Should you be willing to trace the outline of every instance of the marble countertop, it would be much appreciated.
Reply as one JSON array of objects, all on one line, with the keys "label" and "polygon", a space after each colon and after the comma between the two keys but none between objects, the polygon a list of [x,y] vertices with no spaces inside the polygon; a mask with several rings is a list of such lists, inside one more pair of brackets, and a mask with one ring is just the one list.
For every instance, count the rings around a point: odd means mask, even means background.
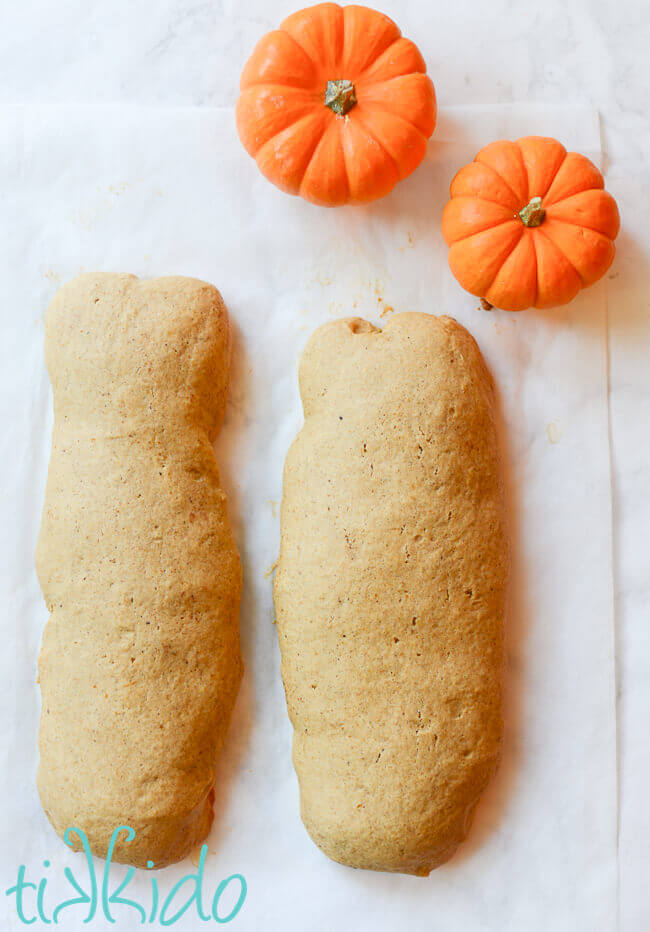
[{"label": "marble countertop", "polygon": [[[607,186],[618,201],[623,219],[617,257],[609,275],[609,395],[613,485],[616,641],[618,678],[620,929],[629,932],[650,928],[650,902],[646,890],[650,867],[650,808],[646,805],[650,760],[647,722],[650,699],[650,555],[646,530],[650,522],[649,472],[650,468],[650,328],[648,321],[650,298],[650,71],[647,54],[650,31],[646,3],[636,0],[547,0],[543,3],[526,0],[457,0],[452,4],[434,4],[426,0],[385,0],[378,6],[396,19],[406,35],[416,38],[434,79],[440,105],[521,101],[582,102],[600,110]],[[123,102],[161,105],[231,106],[235,99],[240,67],[256,40],[298,5],[290,0],[159,0],[154,4],[133,0],[62,0],[56,5],[24,0],[4,9],[4,27],[0,34],[0,101]]]}]

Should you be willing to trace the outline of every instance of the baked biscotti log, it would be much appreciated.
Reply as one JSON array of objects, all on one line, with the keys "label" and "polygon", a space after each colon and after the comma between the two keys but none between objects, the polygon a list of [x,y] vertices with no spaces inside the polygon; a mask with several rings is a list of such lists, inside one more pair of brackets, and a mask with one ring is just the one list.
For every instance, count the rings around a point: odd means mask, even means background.
[{"label": "baked biscotti log", "polygon": [[96,274],[79,277],[60,290],[47,310],[45,351],[54,397],[54,427],[44,509],[36,557],[38,576],[49,611],[38,662],[42,700],[38,788],[44,810],[59,835],[72,826],[84,829],[94,854],[105,856],[112,831],[124,824],[137,833],[130,843],[122,832],[112,859],[143,867],[151,860],[157,868],[181,859],[206,837],[211,825],[215,761],[227,730],[242,672],[238,629],[241,571],[212,447],[225,407],[231,355],[231,333],[227,312],[217,289],[200,281],[177,277],[143,281],[129,275]]},{"label": "baked biscotti log", "polygon": [[508,558],[493,384],[474,339],[453,319],[413,313],[394,315],[382,331],[359,319],[337,320],[318,329],[300,361],[300,383],[305,422],[288,455],[284,475],[281,552],[275,582],[275,604],[287,706],[294,729],[293,758],[300,786],[302,820],[314,841],[330,858],[354,867],[425,875],[450,857],[467,834],[476,805],[498,762],[502,731],[503,615]]}]

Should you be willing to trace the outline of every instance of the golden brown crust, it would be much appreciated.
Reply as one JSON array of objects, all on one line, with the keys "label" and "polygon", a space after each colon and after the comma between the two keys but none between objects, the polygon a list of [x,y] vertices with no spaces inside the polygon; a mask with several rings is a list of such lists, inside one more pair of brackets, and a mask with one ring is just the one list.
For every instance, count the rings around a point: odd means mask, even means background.
[{"label": "golden brown crust", "polygon": [[305,422],[288,455],[284,475],[281,554],[275,581],[275,602],[288,711],[294,727],[293,757],[300,784],[302,818],[312,838],[329,857],[351,866],[424,875],[450,857],[467,833],[476,803],[497,765],[501,739],[504,592],[508,565],[501,472],[492,381],[473,338],[452,319],[420,314],[399,314],[381,331],[358,319],[340,320],[320,327],[307,346],[299,370]]},{"label": "golden brown crust", "polygon": [[184,277],[141,281],[130,275],[91,274],[80,277],[62,288],[52,301],[46,316],[46,359],[54,394],[55,420],[43,518],[36,555],[39,579],[50,613],[39,658],[42,705],[38,785],[43,807],[59,835],[73,825],[85,830],[94,853],[104,857],[112,830],[122,823],[136,829],[135,840],[118,842],[113,859],[144,867],[149,859],[158,867],[181,859],[208,834],[211,823],[215,760],[227,730],[241,676],[238,624],[241,572],[212,447],[225,406],[231,351],[230,324],[219,292],[211,285]]}]

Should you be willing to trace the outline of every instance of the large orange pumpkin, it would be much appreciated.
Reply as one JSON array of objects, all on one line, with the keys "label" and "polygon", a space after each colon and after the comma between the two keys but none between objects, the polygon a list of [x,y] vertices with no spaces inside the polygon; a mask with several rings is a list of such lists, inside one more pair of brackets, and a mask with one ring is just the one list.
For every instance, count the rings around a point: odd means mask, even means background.
[{"label": "large orange pumpkin", "polygon": [[463,167],[451,182],[451,198],[443,212],[442,231],[449,248],[450,269],[465,290],[504,310],[519,311],[531,306],[542,308],[568,303],[582,289],[601,278],[613,261],[620,222],[616,202],[604,189],[603,176],[588,158],[568,151],[555,139],[534,136],[512,141],[496,141],[481,150],[473,162]]},{"label": "large orange pumpkin", "polygon": [[397,182],[411,173],[422,160],[435,125],[436,106],[434,89],[421,54],[413,43],[403,37],[391,18],[365,7],[325,3],[296,12],[260,40],[242,72],[236,117],[240,139],[267,178],[283,190],[324,206],[369,202],[390,192]]}]

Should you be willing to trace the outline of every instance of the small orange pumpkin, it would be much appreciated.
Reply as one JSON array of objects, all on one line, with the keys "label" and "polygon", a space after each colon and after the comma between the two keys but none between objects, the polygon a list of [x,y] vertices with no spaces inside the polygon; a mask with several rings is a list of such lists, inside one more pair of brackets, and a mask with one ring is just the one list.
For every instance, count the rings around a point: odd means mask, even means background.
[{"label": "small orange pumpkin", "polygon": [[402,37],[399,29],[389,17],[366,7],[323,3],[292,14],[258,42],[242,73],[236,112],[237,129],[244,147],[255,159],[261,172],[282,190],[323,206],[368,202],[388,194],[398,181],[409,175],[423,160],[436,117],[435,93],[420,52],[412,42]]},{"label": "small orange pumpkin", "polygon": [[450,184],[451,199],[443,211],[442,231],[449,248],[450,269],[463,288],[499,308],[516,312],[532,306],[542,308],[569,303],[581,289],[601,279],[613,261],[620,222],[616,201],[604,189],[603,176],[588,158],[567,150],[553,138],[531,136],[512,141],[497,141],[480,150],[474,161],[461,169]]}]

